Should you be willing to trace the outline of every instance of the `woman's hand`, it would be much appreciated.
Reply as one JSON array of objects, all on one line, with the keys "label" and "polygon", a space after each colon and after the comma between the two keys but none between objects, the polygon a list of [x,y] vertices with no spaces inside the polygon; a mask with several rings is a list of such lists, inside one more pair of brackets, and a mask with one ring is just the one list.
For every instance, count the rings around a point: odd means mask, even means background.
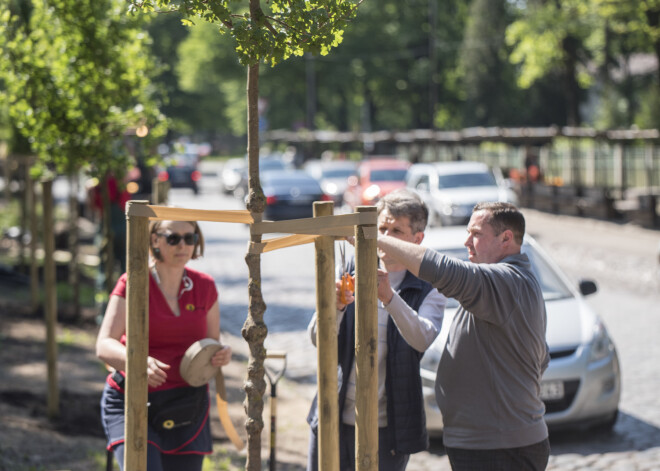
[{"label": "woman's hand", "polygon": [[222,367],[227,365],[231,361],[232,353],[232,349],[229,345],[225,345],[213,355],[211,359],[211,364],[215,367]]},{"label": "woman's hand", "polygon": [[164,363],[152,357],[147,357],[147,365],[148,385],[154,388],[158,387],[165,383],[167,376],[166,371],[170,369],[170,365]]}]

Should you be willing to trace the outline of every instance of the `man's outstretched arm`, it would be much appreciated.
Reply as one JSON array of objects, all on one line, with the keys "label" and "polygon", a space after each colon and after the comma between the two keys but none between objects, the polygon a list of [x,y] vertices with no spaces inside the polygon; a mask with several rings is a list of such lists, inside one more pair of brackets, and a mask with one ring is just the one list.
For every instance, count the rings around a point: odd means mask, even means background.
[{"label": "man's outstretched arm", "polygon": [[378,248],[389,256],[405,266],[407,270],[417,276],[419,275],[419,271],[426,249],[425,247],[409,242],[404,241],[390,236],[379,234],[377,242]]}]

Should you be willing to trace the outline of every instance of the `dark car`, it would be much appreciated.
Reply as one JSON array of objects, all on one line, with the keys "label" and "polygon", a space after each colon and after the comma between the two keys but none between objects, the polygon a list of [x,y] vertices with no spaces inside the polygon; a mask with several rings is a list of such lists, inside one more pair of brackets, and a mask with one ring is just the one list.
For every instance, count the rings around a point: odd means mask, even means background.
[{"label": "dark car", "polygon": [[344,160],[334,161],[327,161],[313,160],[306,163],[303,169],[318,180],[324,192],[332,198],[338,209],[343,203],[343,195],[347,188],[349,178],[357,175],[357,162]]},{"label": "dark car", "polygon": [[[266,172],[287,170],[292,168],[292,166],[281,159],[277,157],[261,156],[259,162],[259,166],[260,180],[264,176]],[[245,165],[236,171],[239,173],[240,178],[233,191],[233,195],[238,198],[245,198],[248,192],[248,165],[247,160],[244,160]]]},{"label": "dark car", "polygon": [[264,218],[268,220],[277,220],[313,217],[313,202],[318,201],[331,201],[330,197],[324,194],[317,180],[304,171],[300,170],[288,170],[278,171],[274,170],[264,173],[261,179],[263,190],[266,197],[267,206],[264,212]]},{"label": "dark car", "polygon": [[198,156],[194,154],[189,154],[174,154],[165,158],[165,169],[159,172],[158,177],[159,181],[169,181],[171,188],[190,188],[196,194],[198,194],[198,183],[201,178],[201,173],[198,169]]}]

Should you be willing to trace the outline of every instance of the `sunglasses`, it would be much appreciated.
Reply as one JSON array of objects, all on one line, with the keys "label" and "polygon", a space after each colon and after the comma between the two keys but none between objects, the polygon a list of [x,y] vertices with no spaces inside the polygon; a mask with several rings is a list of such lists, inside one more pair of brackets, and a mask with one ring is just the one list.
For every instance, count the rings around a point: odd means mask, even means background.
[{"label": "sunglasses", "polygon": [[191,246],[197,244],[199,239],[199,235],[195,233],[186,233],[182,235],[175,233],[163,234],[165,233],[156,233],[157,236],[161,237],[165,237],[168,245],[175,246],[179,244],[183,238],[183,240],[186,245]]}]

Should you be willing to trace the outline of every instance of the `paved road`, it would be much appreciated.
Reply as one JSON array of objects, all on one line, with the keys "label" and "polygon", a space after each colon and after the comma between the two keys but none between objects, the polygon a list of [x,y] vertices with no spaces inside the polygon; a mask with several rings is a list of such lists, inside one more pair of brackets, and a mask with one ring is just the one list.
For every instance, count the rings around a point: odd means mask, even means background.
[{"label": "paved road", "polygon": [[[526,210],[528,229],[545,247],[571,278],[585,277],[594,279],[599,284],[599,292],[588,298],[591,305],[601,314],[617,346],[622,366],[623,389],[620,407],[621,414],[612,434],[604,436],[578,432],[558,434],[551,437],[552,454],[548,470],[660,470],[660,356],[660,285],[658,267],[658,252],[660,233],[631,226],[576,218],[554,216]],[[313,246],[308,245],[267,253],[262,258],[263,292],[268,308],[265,320],[270,329],[265,347],[273,349],[286,349],[289,354],[288,379],[310,384],[315,382],[315,353],[304,332],[314,308],[314,281]],[[246,349],[241,345],[240,332],[247,308],[247,269],[243,260],[248,238],[248,227],[238,224],[202,223],[207,242],[207,255],[192,265],[215,276],[221,291],[222,329],[231,336],[238,354],[246,354]],[[174,190],[170,202],[182,207],[216,209],[243,209],[239,201],[221,195],[219,186],[212,174],[216,169],[205,168],[201,196],[195,197],[187,190]],[[433,442],[430,451],[412,456],[408,469],[412,471],[450,469],[440,442]]]}]

